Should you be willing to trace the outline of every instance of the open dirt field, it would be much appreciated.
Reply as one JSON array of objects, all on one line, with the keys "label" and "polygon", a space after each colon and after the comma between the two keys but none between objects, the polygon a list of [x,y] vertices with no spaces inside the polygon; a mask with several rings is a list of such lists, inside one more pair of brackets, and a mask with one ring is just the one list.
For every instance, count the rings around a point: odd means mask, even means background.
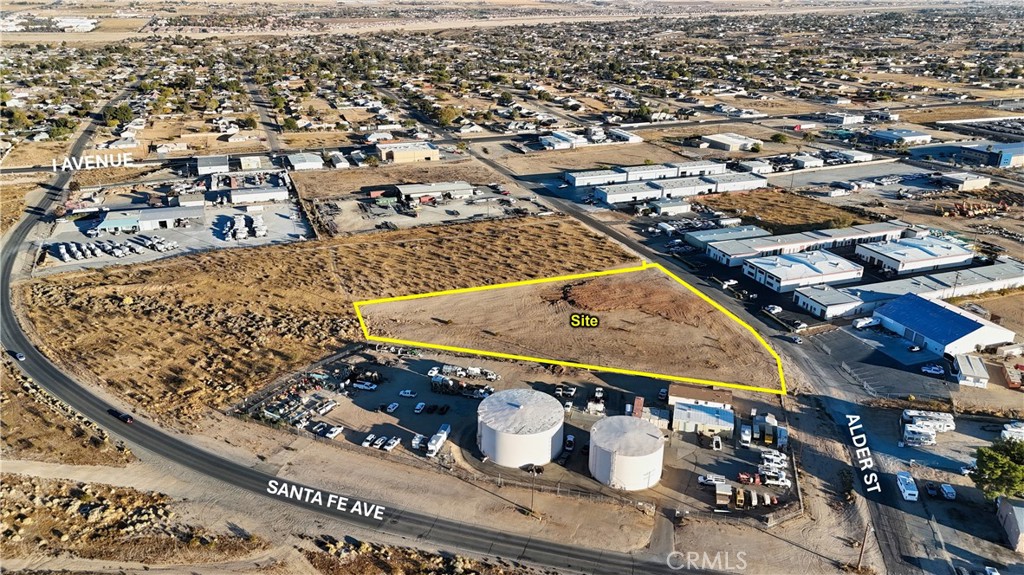
[{"label": "open dirt field", "polygon": [[7,168],[41,166],[50,166],[55,159],[60,165],[77,136],[77,134],[60,140],[37,142],[20,142],[14,145],[7,156],[3,161],[3,167]]},{"label": "open dirt field", "polygon": [[980,118],[1004,117],[1016,115],[1010,111],[978,106],[960,106],[931,109],[911,110],[900,112],[900,120],[905,122],[918,123],[927,123],[940,121],[961,120]]},{"label": "open dirt field", "polygon": [[314,132],[286,132],[280,136],[284,146],[291,148],[304,148],[308,149],[317,148],[334,148],[353,145],[359,143],[357,139],[353,139],[352,134],[348,132],[332,131],[318,131]]},{"label": "open dirt field", "polygon": [[163,177],[172,177],[170,172],[153,165],[152,167],[124,168],[105,168],[90,170],[83,170],[76,172],[73,180],[78,182],[83,188],[108,184],[114,184],[144,180],[150,180]]},{"label": "open dirt field", "polygon": [[963,301],[973,301],[992,313],[992,320],[1002,326],[1015,332],[1020,336],[1024,336],[1024,291],[1018,290],[1005,296],[995,292],[987,297],[983,295],[963,298]]},{"label": "open dirt field", "polygon": [[842,209],[801,195],[774,190],[758,190],[750,192],[733,192],[701,196],[700,203],[731,214],[739,213],[746,224],[757,225],[776,234],[791,233],[831,227],[845,227],[869,222]]},{"label": "open dirt field", "polygon": [[123,465],[135,459],[129,450],[114,446],[106,432],[88,420],[77,420],[75,412],[30,381],[14,366],[11,358],[4,354],[0,368],[0,403],[3,407],[3,418],[0,424],[2,431],[1,454],[4,459],[15,458],[76,464]]},{"label": "open dirt field", "polygon": [[[685,158],[669,150],[647,143],[633,144],[591,146],[573,150],[546,151],[527,154],[510,153],[500,158],[495,155],[495,160],[517,174],[523,175],[546,174],[556,174],[566,171],[595,169],[607,166],[632,165],[642,164],[649,160],[654,163],[685,161]],[[495,149],[498,145],[490,145],[490,149]]]},{"label": "open dirt field", "polygon": [[128,488],[45,479],[3,473],[0,488],[3,518],[14,534],[0,539],[0,550],[7,560],[41,552],[52,557],[66,554],[91,559],[116,559],[130,561],[165,562],[169,560],[202,563],[246,555],[267,546],[260,538],[213,533],[175,520],[168,496],[156,493],[145,493]]},{"label": "open dirt field", "polygon": [[25,201],[26,194],[38,188],[44,182],[22,177],[15,179],[8,177],[4,177],[4,181],[0,185],[0,236],[14,225],[21,217],[26,206]]},{"label": "open dirt field", "polygon": [[452,162],[432,163],[427,162],[381,166],[374,168],[362,168],[343,170],[325,170],[295,173],[291,176],[301,197],[305,199],[326,198],[334,198],[365,189],[379,189],[385,186],[400,184],[445,182],[462,180],[474,184],[487,184],[493,182],[512,184],[508,179],[487,167],[476,159],[468,158]]},{"label": "open dirt field", "polygon": [[[402,339],[665,374],[763,387],[779,388],[775,360],[748,331],[658,270],[643,271],[567,282],[559,282],[372,305],[362,308],[372,334]],[[570,314],[585,313],[600,317],[600,326],[587,329],[570,327]]]},{"label": "open dirt field", "polygon": [[636,260],[613,244],[569,220],[545,218],[423,228],[266,248],[224,250],[138,265],[59,275],[30,282],[17,289],[19,304],[43,349],[71,372],[126,397],[131,404],[169,421],[168,415],[188,421],[209,405],[221,407],[258,389],[270,381],[329,354],[348,341],[361,338],[350,302],[357,300],[553,276],[609,268]]}]

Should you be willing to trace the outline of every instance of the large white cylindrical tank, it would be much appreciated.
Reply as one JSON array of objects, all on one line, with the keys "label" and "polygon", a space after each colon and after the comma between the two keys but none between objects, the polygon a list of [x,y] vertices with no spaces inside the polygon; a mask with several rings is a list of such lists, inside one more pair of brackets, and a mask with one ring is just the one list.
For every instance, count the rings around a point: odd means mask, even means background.
[{"label": "large white cylindrical tank", "polygon": [[633,491],[651,488],[661,480],[664,446],[663,432],[650,422],[632,416],[613,416],[598,421],[592,426],[590,438],[589,469],[593,477],[604,484],[617,489]]},{"label": "large white cylindrical tank", "polygon": [[501,466],[518,468],[528,464],[542,465],[548,463],[559,454],[562,449],[564,410],[559,401],[550,395],[529,389],[512,389],[494,393],[482,401],[478,409],[478,445],[484,455]]}]

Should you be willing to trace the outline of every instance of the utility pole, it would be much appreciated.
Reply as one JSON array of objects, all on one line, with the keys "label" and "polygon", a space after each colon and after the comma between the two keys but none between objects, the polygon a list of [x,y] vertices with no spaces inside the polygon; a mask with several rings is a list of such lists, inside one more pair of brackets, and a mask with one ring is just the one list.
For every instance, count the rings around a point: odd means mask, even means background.
[{"label": "utility pole", "polygon": [[862,563],[863,558],[866,546],[866,542],[869,532],[873,532],[873,528],[870,524],[866,524],[865,529],[864,535],[861,543],[861,547],[856,570],[859,573],[861,569]]}]

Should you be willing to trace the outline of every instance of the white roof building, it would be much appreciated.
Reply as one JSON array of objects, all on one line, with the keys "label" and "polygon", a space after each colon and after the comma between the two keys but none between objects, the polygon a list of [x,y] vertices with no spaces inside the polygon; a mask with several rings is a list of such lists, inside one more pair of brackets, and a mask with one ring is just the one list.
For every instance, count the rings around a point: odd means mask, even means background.
[{"label": "white roof building", "polygon": [[288,163],[291,165],[293,170],[297,171],[322,169],[324,165],[323,159],[319,155],[310,153],[300,153],[296,154],[291,154],[287,156]]},{"label": "white roof building", "polygon": [[957,191],[968,191],[982,189],[990,185],[992,180],[989,177],[967,172],[951,173],[943,174],[941,178],[942,183],[952,185]]},{"label": "white roof building", "polygon": [[866,262],[897,274],[932,270],[968,264],[973,261],[974,252],[963,245],[938,238],[925,236],[917,238],[905,238],[882,243],[868,243],[858,245],[855,251],[856,255]]},{"label": "white roof building", "polygon": [[664,192],[659,188],[653,186],[648,182],[635,182],[631,183],[602,186],[597,188],[594,195],[596,199],[608,204],[614,204],[638,201],[656,200],[662,198]]},{"label": "white roof building", "polygon": [[767,179],[759,175],[748,173],[736,173],[731,172],[727,173],[701,176],[706,181],[715,185],[715,192],[743,191],[760,188],[768,185]]},{"label": "white roof building", "polygon": [[881,323],[884,328],[934,353],[955,355],[972,352],[981,348],[1013,342],[1016,334],[1012,331],[940,300],[928,300],[915,294],[906,294],[875,310],[873,314]]},{"label": "white roof building", "polygon": [[460,198],[472,196],[476,189],[466,181],[454,181],[452,182],[442,182],[423,184],[413,184],[399,185],[395,186],[400,194],[414,199],[425,196]]},{"label": "white roof building", "polygon": [[778,292],[790,292],[800,287],[821,284],[832,284],[856,281],[862,277],[864,267],[826,251],[806,252],[748,259],[744,262],[743,271],[745,276],[749,277]]},{"label": "white roof building", "polygon": [[983,359],[975,355],[963,354],[955,355],[955,364],[958,370],[956,377],[960,385],[966,385],[981,388],[986,388],[989,380],[989,374]]},{"label": "white roof building", "polygon": [[763,141],[733,133],[724,133],[701,136],[701,140],[708,143],[713,148],[729,151],[749,151],[755,146],[763,145]]},{"label": "white roof building", "polygon": [[678,197],[683,197],[715,192],[715,184],[706,181],[699,177],[684,177],[682,178],[673,178],[655,181],[652,184],[663,191],[665,196]]}]

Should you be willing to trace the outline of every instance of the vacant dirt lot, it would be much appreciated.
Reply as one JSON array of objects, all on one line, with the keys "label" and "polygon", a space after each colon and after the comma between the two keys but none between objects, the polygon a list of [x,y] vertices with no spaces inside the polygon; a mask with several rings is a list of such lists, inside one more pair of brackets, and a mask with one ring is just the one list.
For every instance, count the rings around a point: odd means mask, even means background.
[{"label": "vacant dirt lot", "polygon": [[276,247],[225,250],[131,266],[59,275],[26,283],[17,289],[19,304],[43,349],[72,373],[115,390],[133,404],[170,423],[172,417],[187,422],[207,406],[225,406],[282,375],[329,354],[348,341],[361,338],[350,302],[357,300],[520,280],[605,269],[636,260],[613,244],[569,220],[545,218],[414,229]]},{"label": "vacant dirt lot", "polygon": [[266,543],[258,538],[213,534],[201,528],[176,521],[168,498],[162,494],[142,492],[129,488],[44,479],[3,473],[0,488],[4,530],[10,530],[0,542],[1,553],[8,559],[32,555],[59,556],[64,554],[93,559],[114,559],[130,561],[162,562],[166,561],[203,563],[244,555],[266,547]]},{"label": "vacant dirt lot", "polygon": [[58,140],[35,142],[20,142],[13,147],[8,155],[3,161],[3,165],[7,168],[37,166],[50,166],[52,161],[56,160],[60,165],[77,136],[77,132],[72,136]]},{"label": "vacant dirt lot", "polygon": [[0,185],[0,236],[4,233],[20,219],[26,206],[25,201],[26,194],[37,188],[45,182],[22,178],[15,180],[6,178]]},{"label": "vacant dirt lot", "polygon": [[900,113],[900,119],[905,122],[924,123],[953,120],[962,120],[980,118],[1004,117],[1014,114],[1005,110],[976,106],[963,106],[961,107],[949,107],[933,109],[909,110]]},{"label": "vacant dirt lot", "polygon": [[743,219],[745,224],[757,225],[776,234],[791,233],[823,228],[838,227],[867,223],[866,219],[860,218],[843,209],[801,195],[774,190],[763,189],[747,192],[733,192],[701,196],[700,203],[731,214],[739,214]]},{"label": "vacant dirt lot", "polygon": [[[403,339],[666,374],[774,388],[779,387],[775,361],[748,331],[656,269],[569,282],[549,283],[367,306],[363,311],[373,334]],[[588,329],[569,327],[571,313],[587,313],[601,318],[599,327]]]},{"label": "vacant dirt lot", "polygon": [[105,184],[110,184],[143,180],[152,180],[157,174],[161,177],[172,177],[171,172],[157,167],[142,167],[130,168],[104,168],[92,170],[83,170],[76,173],[74,179],[84,188]]},{"label": "vacant dirt lot", "polygon": [[[530,154],[508,153],[500,157],[495,153],[495,160],[517,174],[523,175],[546,174],[558,174],[564,171],[589,170],[608,166],[631,165],[643,164],[648,161],[655,163],[678,161],[685,161],[685,158],[669,150],[647,143],[627,144],[591,146],[573,150],[535,152]],[[493,152],[499,145],[493,144],[488,146]]]},{"label": "vacant dirt lot", "polygon": [[1004,327],[1024,336],[1024,291],[1019,290],[1013,293],[1006,295],[993,294],[989,297],[981,296],[973,296],[963,300],[976,302],[990,312],[994,321]]},{"label": "vacant dirt lot", "polygon": [[292,177],[300,197],[309,199],[320,198],[334,198],[362,190],[377,189],[396,184],[447,182],[460,180],[475,184],[485,184],[493,182],[511,183],[510,181],[475,159],[468,158],[452,162],[434,163],[421,163],[390,165],[373,168],[303,172],[294,173]]},{"label": "vacant dirt lot", "polygon": [[2,439],[0,454],[5,459],[22,459],[80,464],[109,465],[123,465],[135,459],[127,448],[119,448],[110,441],[106,432],[90,421],[76,419],[76,413],[33,383],[14,367],[12,360],[5,353],[0,368],[0,403],[3,407],[3,418],[0,424]]}]

